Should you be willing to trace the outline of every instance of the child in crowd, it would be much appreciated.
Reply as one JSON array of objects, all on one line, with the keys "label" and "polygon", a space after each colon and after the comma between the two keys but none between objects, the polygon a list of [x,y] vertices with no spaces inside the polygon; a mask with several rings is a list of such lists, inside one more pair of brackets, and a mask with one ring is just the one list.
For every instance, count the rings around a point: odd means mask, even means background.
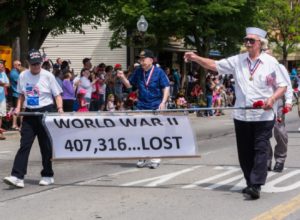
[{"label": "child in crowd", "polygon": [[[223,90],[223,86],[218,85],[218,86],[215,87],[213,94],[213,107],[217,108],[221,108],[222,107],[222,103],[224,103],[223,99],[225,99]],[[216,110],[215,113],[216,116],[218,116],[222,115],[222,111],[220,110]]]},{"label": "child in crowd", "polygon": [[177,96],[176,103],[177,108],[186,108],[187,106],[187,102],[184,96],[184,92],[180,91],[182,92],[179,92]]},{"label": "child in crowd", "polygon": [[80,89],[77,95],[77,98],[79,103],[79,107],[78,112],[88,112],[88,104],[85,99],[86,90],[84,89]]},{"label": "child in crowd", "polygon": [[135,106],[138,100],[138,96],[136,95],[138,95],[136,91],[133,91],[129,93],[125,102],[126,109],[135,110]]},{"label": "child in crowd", "polygon": [[124,101],[120,100],[117,100],[116,102],[115,109],[119,111],[124,111],[125,109],[125,104],[126,98],[124,98]]},{"label": "child in crowd", "polygon": [[194,102],[195,100],[198,105],[199,103],[201,94],[202,95],[203,95],[203,91],[200,85],[199,84],[195,84],[193,88],[192,87],[191,96]]},{"label": "child in crowd", "polygon": [[106,110],[109,111],[115,111],[115,106],[116,108],[114,101],[115,103],[115,98],[113,94],[109,94],[108,97],[107,105],[106,106]]}]

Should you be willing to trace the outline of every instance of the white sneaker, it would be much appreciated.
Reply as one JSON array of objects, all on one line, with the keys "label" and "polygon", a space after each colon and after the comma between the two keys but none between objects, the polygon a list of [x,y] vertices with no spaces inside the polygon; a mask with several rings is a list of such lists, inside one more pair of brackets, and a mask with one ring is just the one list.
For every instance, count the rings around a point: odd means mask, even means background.
[{"label": "white sneaker", "polygon": [[52,177],[42,177],[42,178],[39,183],[39,185],[43,186],[47,186],[53,184],[54,184],[54,178]]},{"label": "white sneaker", "polygon": [[22,179],[20,179],[14,176],[8,176],[10,177],[5,177],[3,180],[3,182],[7,184],[8,185],[13,186],[17,188],[24,188],[24,180]]},{"label": "white sneaker", "polygon": [[137,164],[135,165],[139,168],[142,168],[146,166],[147,164],[147,160],[138,160]]},{"label": "white sneaker", "polygon": [[298,129],[299,133],[300,131],[300,126]]},{"label": "white sneaker", "polygon": [[149,165],[147,166],[151,169],[155,169],[159,167],[161,159],[151,159]]}]

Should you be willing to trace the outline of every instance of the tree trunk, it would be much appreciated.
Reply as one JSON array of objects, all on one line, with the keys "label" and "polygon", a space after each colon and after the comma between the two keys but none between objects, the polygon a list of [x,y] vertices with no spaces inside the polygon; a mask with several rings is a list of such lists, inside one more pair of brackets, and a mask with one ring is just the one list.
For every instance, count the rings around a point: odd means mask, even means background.
[{"label": "tree trunk", "polygon": [[26,62],[29,45],[28,44],[28,19],[26,13],[25,6],[26,2],[25,0],[21,0],[20,2],[21,6],[23,9],[20,24],[20,61],[22,62],[23,66],[27,66],[27,64]]},{"label": "tree trunk", "polygon": [[41,48],[42,44],[43,44],[47,37],[50,32],[50,30],[42,30],[44,31],[39,30],[35,30],[34,32],[33,30],[29,37],[29,44],[30,48],[32,48],[37,49],[37,50]]},{"label": "tree trunk", "polygon": [[[207,38],[203,38],[203,42],[200,42],[199,37],[200,36],[193,36],[195,37],[195,41],[198,54],[203,57],[208,57],[209,51],[209,42]],[[205,89],[207,69],[206,71],[203,67],[199,66],[199,68],[198,72],[200,75],[199,82],[202,89],[205,95],[206,92]]]},{"label": "tree trunk", "polygon": [[21,38],[17,37],[16,38],[13,42],[12,46],[13,52],[13,61],[16,60],[20,60],[20,39]]},{"label": "tree trunk", "polygon": [[[42,26],[32,26],[34,27],[30,30],[29,43],[30,48],[39,49],[45,40],[48,35],[50,31],[50,29],[46,29],[44,26],[42,30]],[[37,10],[35,18],[36,22],[44,23],[47,18],[47,8],[43,7],[44,6],[39,6],[38,10]]]},{"label": "tree trunk", "polygon": [[284,66],[285,66],[287,70],[288,68],[288,63],[287,56],[288,58],[288,53],[285,47],[283,50],[283,61],[282,61]]}]

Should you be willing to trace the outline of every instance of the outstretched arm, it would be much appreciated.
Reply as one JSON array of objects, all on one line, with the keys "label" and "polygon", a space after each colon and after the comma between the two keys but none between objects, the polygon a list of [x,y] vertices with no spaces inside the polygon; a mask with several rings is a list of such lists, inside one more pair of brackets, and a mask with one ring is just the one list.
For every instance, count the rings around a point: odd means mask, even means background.
[{"label": "outstretched arm", "polygon": [[208,69],[217,72],[217,70],[215,60],[198,56],[198,55],[193,52],[186,52],[184,56],[185,62],[192,61],[193,61],[199,64],[206,69]]},{"label": "outstretched arm", "polygon": [[131,88],[132,86],[129,81],[124,74],[124,72],[122,71],[118,71],[117,73],[117,77],[121,79],[126,88]]}]

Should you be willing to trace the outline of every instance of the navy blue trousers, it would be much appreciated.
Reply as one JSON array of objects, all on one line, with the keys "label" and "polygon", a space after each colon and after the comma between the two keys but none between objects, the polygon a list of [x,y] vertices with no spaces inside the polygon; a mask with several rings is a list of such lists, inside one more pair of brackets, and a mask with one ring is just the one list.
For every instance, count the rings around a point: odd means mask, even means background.
[{"label": "navy blue trousers", "polygon": [[266,181],[267,175],[267,164],[269,152],[270,140],[272,136],[272,131],[274,124],[275,120],[271,121],[247,122],[234,119],[235,130],[236,134],[237,147],[239,162],[245,178],[246,182],[248,186],[257,185],[264,185]]},{"label": "navy blue trousers", "polygon": [[[52,167],[52,161],[51,163],[52,153],[52,148],[50,140],[42,123],[42,116],[24,116],[23,119],[21,129],[21,134],[20,147],[15,157],[15,158],[12,170],[11,175],[23,180],[27,172],[28,160],[31,149],[36,136],[37,136],[41,154],[42,156],[42,164],[43,168],[41,172],[41,177],[52,177],[54,174]],[[33,110],[25,109],[25,112],[53,112],[54,108],[53,104],[45,107]]]}]

